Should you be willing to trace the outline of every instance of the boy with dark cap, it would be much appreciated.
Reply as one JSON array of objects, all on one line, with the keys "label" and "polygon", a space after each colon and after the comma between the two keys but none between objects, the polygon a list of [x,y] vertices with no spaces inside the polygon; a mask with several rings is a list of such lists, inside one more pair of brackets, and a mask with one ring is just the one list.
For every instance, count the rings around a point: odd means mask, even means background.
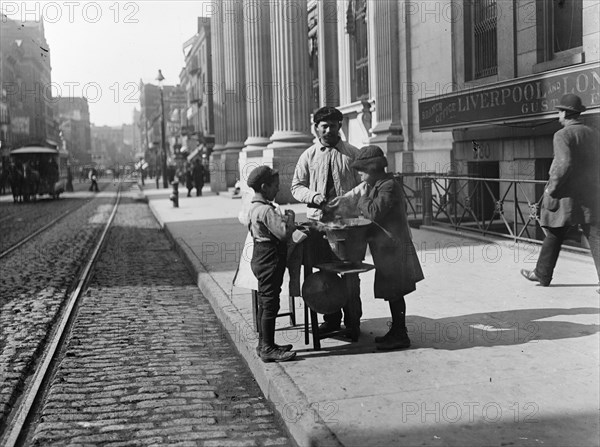
[{"label": "boy with dark cap", "polygon": [[[344,115],[334,107],[326,106],[317,110],[313,115],[314,129],[319,141],[306,149],[300,156],[295,169],[291,187],[292,196],[300,202],[308,204],[307,218],[317,220],[322,220],[327,203],[351,190],[360,182],[358,175],[350,166],[352,162],[358,155],[358,148],[341,140],[340,132]],[[345,307],[343,317],[348,336],[354,341],[358,340],[360,333],[360,320],[362,313],[360,298],[360,284],[358,278],[352,286],[355,293],[351,294]],[[342,310],[334,313],[324,315],[325,322],[319,326],[319,333],[325,336],[340,329],[342,318]],[[328,245],[320,236],[312,234],[311,245],[320,256],[316,262],[324,262],[335,258]]]},{"label": "boy with dark cap", "polygon": [[280,306],[280,293],[286,266],[287,250],[287,241],[295,230],[294,217],[293,211],[288,210],[283,217],[271,202],[279,192],[279,177],[278,172],[266,166],[259,166],[250,173],[247,183],[256,193],[252,200],[252,204],[249,214],[249,230],[253,238],[254,245],[251,263],[251,269],[258,281],[258,307],[257,318],[259,322],[259,341],[257,350],[263,362],[278,362],[291,360],[296,356],[296,352],[291,352],[292,345],[279,346],[275,344],[275,331],[276,319]]},{"label": "boy with dark cap", "polygon": [[405,323],[406,304],[404,296],[416,289],[416,282],[425,279],[412,241],[406,213],[402,188],[391,173],[386,173],[387,160],[381,148],[371,145],[362,148],[352,165],[360,174],[362,183],[344,196],[339,198],[332,203],[332,207],[354,203],[358,210],[364,217],[373,221],[369,236],[369,246],[375,266],[375,282],[374,287],[375,297],[388,301],[392,318],[391,328],[384,336],[374,338],[379,350],[405,349],[411,346]]}]

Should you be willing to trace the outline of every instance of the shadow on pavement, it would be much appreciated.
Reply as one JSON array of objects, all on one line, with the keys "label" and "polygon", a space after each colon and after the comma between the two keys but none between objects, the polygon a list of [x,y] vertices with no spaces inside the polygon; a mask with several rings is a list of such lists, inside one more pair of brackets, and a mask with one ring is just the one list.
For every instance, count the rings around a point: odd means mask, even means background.
[{"label": "shadow on pavement", "polygon": [[[556,320],[562,316],[575,316],[600,315],[600,308],[590,307],[576,308],[521,309],[487,313],[479,313],[435,319],[413,315],[407,315],[407,328],[412,345],[410,349],[456,350],[483,347],[493,347],[535,343],[542,340],[570,339],[592,335],[598,332],[600,328],[599,324],[588,324]],[[296,350],[312,357],[322,357],[334,355],[353,355],[371,352],[385,354],[385,351],[377,351],[373,338],[377,335],[382,335],[387,331],[389,318],[376,318],[362,321],[361,326],[362,335],[359,342],[330,347],[323,347],[321,351],[314,351],[311,344]],[[281,329],[282,337],[286,342],[303,343],[303,325]],[[551,317],[553,321],[540,321]],[[347,340],[339,336],[337,340]]]},{"label": "shadow on pavement", "polygon": [[[542,403],[532,402],[461,402],[404,402],[396,408],[388,408],[396,417],[395,422],[382,429],[371,427],[367,431],[359,424],[339,429],[348,436],[341,439],[346,447],[367,445],[388,446],[392,445],[423,446],[553,446],[598,446],[598,438],[589,435],[594,431],[592,427],[598,428],[597,414],[575,410],[566,414],[542,417],[545,409]],[[384,414],[379,425],[391,422]]]}]

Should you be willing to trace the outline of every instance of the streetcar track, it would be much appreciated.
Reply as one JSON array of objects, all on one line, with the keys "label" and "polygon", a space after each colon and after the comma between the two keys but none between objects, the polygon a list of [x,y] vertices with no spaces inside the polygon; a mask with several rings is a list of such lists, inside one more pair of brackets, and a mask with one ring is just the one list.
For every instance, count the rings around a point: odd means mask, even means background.
[{"label": "streetcar track", "polygon": [[6,256],[32,239],[47,230],[53,226],[62,219],[79,207],[74,207],[69,209],[61,215],[42,227],[36,230],[32,233],[27,236],[4,251],[0,253],[0,259]]},{"label": "streetcar track", "polygon": [[[93,268],[97,261],[117,211],[121,197],[121,182],[119,182],[115,204],[102,232],[85,266],[75,279],[76,286],[66,301],[65,306],[56,328],[53,332],[50,340],[45,347],[31,380],[8,419],[8,423],[5,431],[6,435],[0,440],[0,444],[4,447],[14,447],[23,441],[30,418],[35,413],[34,408],[43,394],[44,386],[50,376],[52,365],[68,335],[67,329],[71,324],[75,315],[74,310],[79,302],[87,284],[93,272]],[[70,210],[56,221],[68,214]],[[0,255],[4,256],[6,251]],[[14,245],[10,250],[14,250]]]},{"label": "streetcar track", "polygon": [[[0,260],[32,239],[46,230],[50,228],[55,224],[75,210],[80,208],[80,206],[74,206],[44,226],[35,231],[11,246],[7,249],[0,253]],[[20,215],[16,213],[2,218],[0,219],[0,223],[13,218],[21,219],[24,217],[35,214],[36,210],[34,207],[34,209],[27,211],[24,215]]]}]

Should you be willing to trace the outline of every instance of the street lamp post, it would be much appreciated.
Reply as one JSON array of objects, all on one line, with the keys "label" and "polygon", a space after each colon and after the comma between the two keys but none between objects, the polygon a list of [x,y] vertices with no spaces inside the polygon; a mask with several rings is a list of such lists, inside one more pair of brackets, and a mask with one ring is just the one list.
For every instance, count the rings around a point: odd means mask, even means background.
[{"label": "street lamp post", "polygon": [[162,165],[163,187],[168,189],[167,168],[167,151],[165,137],[165,126],[164,107],[163,88],[162,81],[165,79],[160,69],[159,68],[157,79],[159,86],[160,96],[161,118],[161,136],[162,158]]}]

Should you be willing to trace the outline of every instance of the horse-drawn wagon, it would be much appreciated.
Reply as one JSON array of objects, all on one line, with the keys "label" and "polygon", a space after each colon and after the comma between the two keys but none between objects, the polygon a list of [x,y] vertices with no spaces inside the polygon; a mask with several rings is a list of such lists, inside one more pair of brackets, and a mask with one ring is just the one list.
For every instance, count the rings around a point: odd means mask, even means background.
[{"label": "horse-drawn wagon", "polygon": [[47,194],[53,198],[58,198],[61,193],[65,191],[66,179],[66,171],[58,150],[50,147],[36,146],[21,147],[10,152],[11,164],[9,170],[9,181],[13,195],[14,202],[29,201],[36,200],[38,195]]}]

